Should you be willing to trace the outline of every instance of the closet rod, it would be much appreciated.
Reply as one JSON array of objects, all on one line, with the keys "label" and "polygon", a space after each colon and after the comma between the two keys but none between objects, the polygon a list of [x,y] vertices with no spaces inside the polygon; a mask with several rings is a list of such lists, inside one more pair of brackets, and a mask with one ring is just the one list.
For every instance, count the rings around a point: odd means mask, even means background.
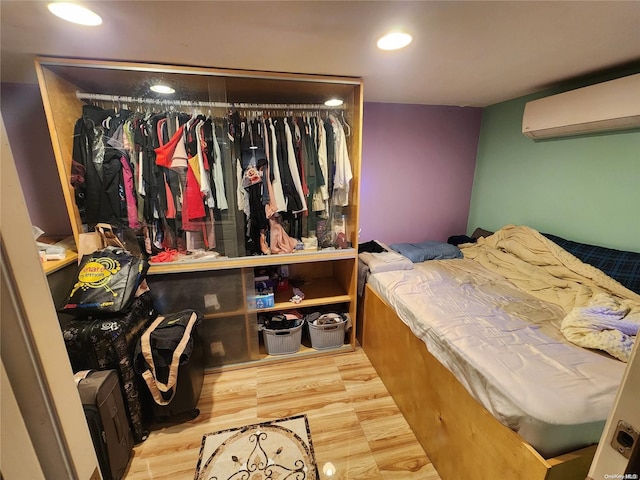
[{"label": "closet rod", "polygon": [[211,102],[184,100],[152,98],[134,97],[103,94],[88,93],[77,91],[75,96],[81,100],[95,100],[112,102],[165,105],[171,105],[189,107],[215,107],[245,109],[249,109],[282,110],[286,109],[291,110],[338,110],[347,108],[343,105],[338,107],[321,104],[273,104],[243,103]]}]

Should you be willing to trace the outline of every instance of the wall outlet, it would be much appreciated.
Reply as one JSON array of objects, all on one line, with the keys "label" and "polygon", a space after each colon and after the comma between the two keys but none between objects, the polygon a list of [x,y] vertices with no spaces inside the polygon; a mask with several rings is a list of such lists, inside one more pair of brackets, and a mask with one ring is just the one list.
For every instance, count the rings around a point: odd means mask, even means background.
[{"label": "wall outlet", "polygon": [[634,445],[639,441],[640,433],[633,426],[622,420],[621,419],[618,423],[611,440],[611,446],[627,459],[629,459]]}]

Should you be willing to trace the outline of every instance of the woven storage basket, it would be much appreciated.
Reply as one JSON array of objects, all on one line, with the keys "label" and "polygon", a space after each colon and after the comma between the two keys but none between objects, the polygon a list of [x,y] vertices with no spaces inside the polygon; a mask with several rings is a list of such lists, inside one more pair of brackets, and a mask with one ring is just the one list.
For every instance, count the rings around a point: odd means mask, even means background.
[{"label": "woven storage basket", "polygon": [[269,355],[289,354],[295,353],[300,349],[301,343],[302,330],[304,322],[301,320],[298,326],[288,329],[277,330],[263,329],[263,335],[265,346]]},{"label": "woven storage basket", "polygon": [[315,349],[322,349],[333,348],[342,346],[344,343],[346,319],[343,322],[323,325],[313,325],[312,323],[308,323],[309,330],[312,347]]}]

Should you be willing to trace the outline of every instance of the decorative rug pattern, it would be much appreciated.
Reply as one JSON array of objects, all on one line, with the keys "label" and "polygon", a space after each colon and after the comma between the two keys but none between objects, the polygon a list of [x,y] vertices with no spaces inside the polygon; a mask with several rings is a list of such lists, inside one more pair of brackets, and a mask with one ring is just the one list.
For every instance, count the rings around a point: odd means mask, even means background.
[{"label": "decorative rug pattern", "polygon": [[224,430],[204,435],[196,469],[195,480],[319,480],[307,417],[303,414],[272,421]]}]

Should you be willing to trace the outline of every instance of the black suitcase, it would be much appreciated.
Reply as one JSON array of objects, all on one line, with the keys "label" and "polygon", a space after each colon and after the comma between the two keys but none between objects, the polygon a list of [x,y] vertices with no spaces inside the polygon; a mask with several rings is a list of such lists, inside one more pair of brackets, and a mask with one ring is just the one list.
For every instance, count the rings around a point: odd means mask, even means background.
[{"label": "black suitcase", "polygon": [[63,335],[73,371],[93,369],[97,370],[114,369],[118,374],[128,416],[135,441],[140,442],[146,439],[149,433],[147,425],[152,415],[148,407],[148,397],[145,392],[146,387],[133,370],[133,357],[136,345],[143,331],[147,328],[157,315],[150,292],[146,292],[134,301],[128,312],[124,316],[94,319],[73,319],[64,325]]},{"label": "black suitcase", "polygon": [[107,480],[118,480],[123,478],[132,452],[134,441],[125,409],[117,373],[113,370],[106,370],[102,371],[89,371],[76,373],[76,380],[78,389],[103,478]]},{"label": "black suitcase", "polygon": [[[166,326],[157,328],[165,332],[170,329],[172,333],[168,335],[160,333],[159,337],[149,340],[155,364],[155,373],[153,379],[160,382],[167,382],[172,358],[177,345],[183,336],[187,339],[185,329],[178,325],[181,320],[185,324],[191,316],[196,315],[197,319],[191,331],[186,349],[180,357],[180,362],[177,371],[177,381],[174,387],[167,393],[162,395],[165,401],[170,397],[171,392],[176,391],[168,404],[162,405],[151,398],[151,406],[154,418],[159,421],[164,421],[183,414],[196,418],[199,414],[197,407],[204,380],[204,354],[202,341],[197,331],[197,327],[203,317],[200,313],[192,310],[187,310],[173,314],[162,315],[156,321]],[[134,361],[134,368],[138,376],[151,373],[150,365],[146,361],[142,352],[142,341],[138,341]],[[145,383],[146,392],[151,396],[150,389]],[[157,383],[150,380],[153,385]]]}]

